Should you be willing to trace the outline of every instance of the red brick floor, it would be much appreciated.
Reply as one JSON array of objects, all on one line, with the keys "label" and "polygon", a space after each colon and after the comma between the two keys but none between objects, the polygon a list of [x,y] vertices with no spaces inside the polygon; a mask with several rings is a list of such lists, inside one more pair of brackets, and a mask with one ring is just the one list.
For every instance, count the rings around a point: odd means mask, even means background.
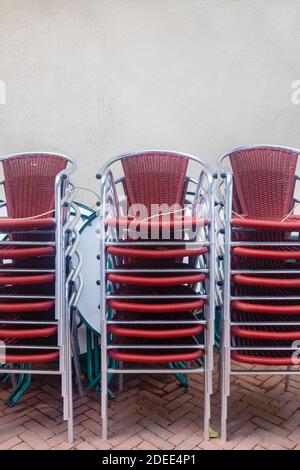
[{"label": "red brick floor", "polygon": [[[116,399],[110,401],[109,409],[110,421],[110,434],[108,442],[100,440],[100,398],[95,392],[88,392],[82,397],[75,396],[74,406],[76,439],[73,445],[67,444],[66,425],[62,420],[62,406],[58,388],[59,378],[34,379],[30,389],[15,407],[9,408],[3,403],[8,394],[7,384],[0,389],[0,449],[54,449],[80,449],[84,450],[101,449],[146,449],[181,450],[224,449],[291,449],[300,450],[300,379],[292,379],[289,391],[285,393],[283,379],[279,376],[247,376],[232,379],[229,419],[228,423],[229,439],[224,446],[217,437],[205,443],[202,436],[203,426],[202,416],[203,406],[203,378],[198,376],[191,379],[191,391],[186,392],[172,376],[161,375],[149,376],[145,375],[138,378],[131,376],[125,377],[124,391],[118,394]],[[214,430],[219,430],[220,398],[217,391],[212,398],[212,423]]]}]

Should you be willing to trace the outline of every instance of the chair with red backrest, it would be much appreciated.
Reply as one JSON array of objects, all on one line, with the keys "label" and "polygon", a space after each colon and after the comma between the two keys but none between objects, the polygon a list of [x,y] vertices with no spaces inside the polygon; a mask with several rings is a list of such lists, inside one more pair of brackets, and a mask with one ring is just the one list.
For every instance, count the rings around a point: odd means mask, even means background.
[{"label": "chair with red backrest", "polygon": [[[297,179],[296,170],[300,150],[285,147],[261,145],[235,149],[223,155],[220,160],[221,186],[225,185],[225,192],[220,191],[219,222],[220,260],[224,261],[221,277],[223,309],[222,361],[223,380],[222,393],[222,438],[226,440],[227,398],[230,392],[231,359],[240,362],[254,365],[287,366],[294,365],[294,357],[290,345],[300,338],[300,298],[297,294],[300,285],[299,266],[300,253],[299,246],[300,217],[294,214],[295,204],[295,191]],[[243,370],[235,369],[234,374],[243,374]],[[224,165],[227,158],[231,166]]]},{"label": "chair with red backrest", "polygon": [[[65,255],[75,251],[78,237],[74,236],[70,213],[72,202],[72,188],[69,175],[75,170],[75,164],[70,158],[63,155],[47,153],[24,153],[0,157],[4,178],[3,182],[5,202],[0,206],[7,211],[0,219],[1,244],[0,249],[0,338],[6,345],[5,352],[1,350],[0,361],[13,367],[9,370],[17,374],[53,374],[62,376],[62,396],[64,400],[64,419],[68,420],[68,439],[73,440],[70,332],[67,318],[70,314],[71,300],[75,295],[72,282],[76,284],[77,274]],[[40,363],[48,363],[41,368],[36,367]]]},{"label": "chair with red backrest", "polygon": [[[134,372],[190,373],[205,372],[205,439],[209,437],[210,397],[212,389],[212,366],[214,299],[214,273],[213,226],[212,210],[213,204],[213,177],[206,164],[194,156],[171,151],[150,150],[118,156],[107,163],[99,173],[102,208],[100,212],[100,256],[101,278],[106,281],[100,283],[101,299],[101,347],[102,369],[101,383],[103,439],[107,437],[107,372],[123,374],[132,363],[140,367]],[[182,368],[178,367],[181,362],[187,364]],[[117,367],[109,366],[117,361]],[[123,363],[128,364],[125,369]]]}]

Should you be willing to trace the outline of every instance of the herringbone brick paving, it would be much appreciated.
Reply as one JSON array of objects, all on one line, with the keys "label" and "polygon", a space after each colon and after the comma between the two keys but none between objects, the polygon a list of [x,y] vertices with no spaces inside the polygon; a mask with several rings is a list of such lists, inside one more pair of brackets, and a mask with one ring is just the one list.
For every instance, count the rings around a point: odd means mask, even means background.
[{"label": "herringbone brick paving", "polygon": [[[228,449],[244,450],[249,449],[259,450],[270,449],[300,450],[300,379],[292,379],[287,393],[284,389],[284,379],[279,376],[246,376],[233,378],[232,382],[228,424],[229,440],[223,445],[218,437],[207,442],[203,441],[203,423],[202,419],[203,407],[203,377],[193,375],[190,391],[186,392],[173,376],[165,375],[134,377],[130,375],[125,378],[124,391],[116,395],[116,399],[110,400],[109,407],[110,434],[107,442],[100,440],[100,397],[94,392],[86,392],[82,398],[75,393],[74,407],[76,440],[72,445],[67,443],[66,425],[62,420],[62,404],[59,394],[59,379],[54,377],[39,379],[34,379],[30,389],[15,407],[9,408],[3,403],[8,394],[8,384],[0,387],[0,449],[26,450],[33,449],[77,449],[81,450],[110,449],[120,450],[139,449],[185,450]],[[212,423],[214,430],[219,430],[220,397],[217,391],[212,398]]]}]

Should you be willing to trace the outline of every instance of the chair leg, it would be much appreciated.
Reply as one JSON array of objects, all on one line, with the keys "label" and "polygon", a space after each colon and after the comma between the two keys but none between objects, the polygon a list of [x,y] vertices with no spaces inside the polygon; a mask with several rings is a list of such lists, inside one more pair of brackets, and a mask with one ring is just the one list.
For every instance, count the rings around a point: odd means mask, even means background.
[{"label": "chair leg", "polygon": [[220,392],[221,391],[222,385],[222,362],[221,351],[219,352],[218,365],[218,379],[217,388]]},{"label": "chair leg", "polygon": [[76,347],[74,343],[74,340],[72,340],[72,351],[74,367],[78,392],[79,395],[82,396],[84,395],[82,383],[81,378],[81,370],[78,356],[77,355]]},{"label": "chair leg", "polygon": [[68,419],[68,443],[72,444],[74,441],[74,432],[73,413],[72,393],[72,379],[71,377],[70,382],[69,391],[70,395],[68,398],[68,406],[69,410]]},{"label": "chair leg", "polygon": [[94,375],[99,377],[101,369],[100,364],[100,355],[101,357],[99,342],[99,335],[95,333],[93,333],[93,346],[94,366]]},{"label": "chair leg", "polygon": [[107,390],[103,389],[103,382],[102,384],[101,403],[102,426],[102,438],[103,440],[107,440],[108,434],[108,420],[107,413],[108,401],[108,397]]},{"label": "chair leg", "polygon": [[209,382],[210,378],[210,374],[209,365],[207,364],[207,360],[208,356],[206,354],[205,361],[205,373],[204,371],[205,378],[205,382],[204,386],[205,390],[204,405],[204,440],[208,441],[209,440],[210,430],[210,413],[211,403],[210,384]]},{"label": "chair leg", "polygon": [[[291,376],[290,375],[286,375],[285,378],[285,391],[287,392],[289,391],[289,387],[291,379]],[[289,365],[287,368],[287,370],[288,372],[291,368]]]},{"label": "chair leg", "polygon": [[75,373],[78,391],[79,395],[82,396],[84,395],[83,388],[81,378],[81,370],[79,358],[79,353],[78,334],[76,320],[76,314],[73,315],[71,338],[71,346]]},{"label": "chair leg", "polygon": [[[190,374],[186,374],[186,388],[187,390],[190,389]],[[186,366],[187,368],[191,368],[191,363],[190,361],[186,363]]]},{"label": "chair leg", "polygon": [[[223,346],[221,354],[221,411],[221,441],[226,444],[227,438],[227,429],[228,407],[228,398],[230,394],[230,374],[227,372],[230,368],[230,357],[227,349],[226,351],[223,342]],[[224,342],[224,336],[223,339]]]},{"label": "chair leg", "polygon": [[103,321],[101,331],[102,331],[101,340],[101,406],[102,428],[102,439],[107,441],[108,433],[108,377],[107,370],[108,366],[107,349],[107,337],[105,329],[107,327]]},{"label": "chair leg", "polygon": [[227,438],[227,415],[228,399],[225,388],[223,382],[222,386],[221,399],[221,441],[226,444]]},{"label": "chair leg", "polygon": [[[16,389],[13,392],[7,401],[8,406],[14,406],[18,401],[24,394],[28,389],[31,383],[31,374],[25,374],[21,376],[22,378]],[[29,364],[27,368],[29,370],[33,367]],[[26,366],[24,366],[24,369],[26,369]]]},{"label": "chair leg", "polygon": [[[14,389],[17,387],[18,382],[17,375],[15,374],[11,374],[11,378],[13,390]],[[11,367],[13,367],[12,365]]]},{"label": "chair leg", "polygon": [[[23,375],[19,374],[17,377],[15,374],[15,379],[17,379],[16,383],[13,387],[12,391],[8,398],[7,397],[6,404],[9,406],[14,406],[19,398],[20,396],[20,392],[23,388],[26,375],[22,374]],[[26,367],[22,364],[18,367],[22,370]]]},{"label": "chair leg", "polygon": [[[124,387],[124,376],[121,372],[119,375],[118,373],[118,386],[119,392],[122,392]],[[119,368],[122,369],[123,369],[123,362],[121,361],[119,361]]]},{"label": "chair leg", "polygon": [[87,352],[87,357],[86,355],[87,361],[87,368],[88,388],[89,390],[93,388],[94,387],[96,382],[99,381],[99,377],[97,377],[97,381],[94,383],[96,372],[95,374],[95,369],[93,361],[93,353],[92,336],[92,332],[88,326],[86,326],[86,332]]},{"label": "chair leg", "polygon": [[71,445],[74,441],[74,433],[73,410],[73,396],[72,373],[72,367],[71,344],[71,339],[72,333],[73,332],[69,331],[68,346],[68,356],[67,360],[68,362],[67,375],[66,380],[67,378],[67,395],[68,417],[67,419],[68,423],[68,441]]}]

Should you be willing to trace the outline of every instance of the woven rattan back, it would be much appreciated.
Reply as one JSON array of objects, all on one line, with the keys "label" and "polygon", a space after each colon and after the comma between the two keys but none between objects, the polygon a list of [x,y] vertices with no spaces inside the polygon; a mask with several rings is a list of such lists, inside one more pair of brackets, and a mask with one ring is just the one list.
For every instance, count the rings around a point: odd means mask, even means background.
[{"label": "woven rattan back", "polygon": [[125,158],[122,163],[125,176],[126,190],[130,205],[135,204],[144,204],[150,214],[151,208],[151,204],[168,204],[169,206],[182,203],[188,159],[176,154],[161,152],[147,152]]},{"label": "woven rattan back", "polygon": [[273,147],[254,147],[235,151],[229,155],[233,173],[234,188],[233,193],[233,206],[235,211],[251,218],[271,220],[281,220],[292,209],[295,184],[295,174],[298,154],[290,150]]},{"label": "woven rattan back", "polygon": [[13,218],[28,217],[44,213],[54,208],[54,191],[55,179],[58,173],[66,168],[67,162],[65,158],[56,155],[34,154],[23,154],[2,160],[5,182],[5,188],[8,216]]}]

